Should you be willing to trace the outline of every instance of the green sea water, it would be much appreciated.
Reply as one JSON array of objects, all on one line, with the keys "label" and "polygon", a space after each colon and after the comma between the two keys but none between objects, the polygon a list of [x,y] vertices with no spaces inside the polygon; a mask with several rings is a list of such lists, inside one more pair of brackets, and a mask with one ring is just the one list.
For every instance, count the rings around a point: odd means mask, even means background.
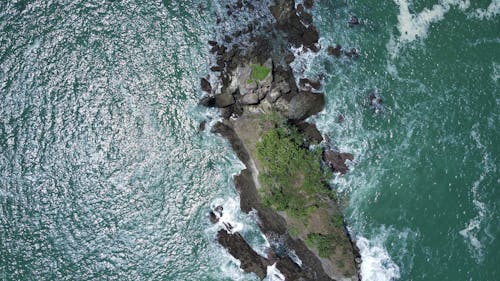
[{"label": "green sea water", "polygon": [[[225,221],[230,221],[260,253],[269,245],[255,227],[255,216],[241,214],[231,177],[243,167],[224,140],[198,128],[199,121],[209,120],[208,128],[217,118],[217,111],[198,107],[200,77],[206,75],[210,61],[206,40],[214,38],[214,13],[223,11],[226,1],[0,1],[0,280],[255,280],[255,276],[240,272],[237,262],[213,241],[219,226],[208,223],[208,209],[223,204]],[[333,1],[315,1],[315,23],[320,29],[322,50],[318,55],[301,54],[294,65],[297,73],[326,74],[327,109],[314,119],[340,150],[355,154],[349,175],[331,180],[347,199],[346,216],[363,256],[362,280],[498,280],[499,241],[499,128],[500,22],[498,1]],[[361,56],[356,60],[328,57],[326,46],[339,43],[346,48],[357,48]],[[365,99],[375,89],[384,100],[383,107],[374,110]],[[355,13],[365,24],[350,29],[345,23]],[[225,30],[237,27],[226,23]],[[345,121],[338,122],[340,113]]]}]

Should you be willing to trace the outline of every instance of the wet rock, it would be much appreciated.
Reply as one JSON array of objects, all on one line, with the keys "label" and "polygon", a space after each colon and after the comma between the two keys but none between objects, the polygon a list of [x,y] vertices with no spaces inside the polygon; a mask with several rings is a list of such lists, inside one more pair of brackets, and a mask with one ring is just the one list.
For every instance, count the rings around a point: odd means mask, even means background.
[{"label": "wet rock", "polygon": [[231,234],[225,230],[220,230],[217,235],[217,239],[220,244],[225,248],[226,248],[231,255],[240,261],[240,268],[248,273],[251,272],[255,273],[260,279],[264,279],[267,275],[267,267],[269,264],[267,260],[263,257],[256,253],[248,244],[242,236],[238,233]]},{"label": "wet rock", "polygon": [[355,16],[351,16],[350,20],[348,22],[349,26],[352,26],[350,27],[357,25],[361,24],[360,23],[359,19]]},{"label": "wet rock", "polygon": [[355,58],[359,57],[359,53],[357,49],[355,48],[350,48],[352,49],[348,52],[345,52],[345,55],[350,58]]},{"label": "wet rock", "polygon": [[216,101],[214,96],[211,95],[203,97],[200,101],[199,104],[206,107],[215,107],[216,105]]},{"label": "wet rock", "polygon": [[235,99],[234,99],[233,95],[229,94],[217,94],[219,95],[215,95],[215,102],[217,107],[222,108],[229,106],[235,103]]},{"label": "wet rock", "polygon": [[205,120],[204,120],[201,122],[200,123],[198,127],[198,131],[203,131],[205,130],[207,121]]},{"label": "wet rock", "polygon": [[241,103],[247,105],[251,105],[258,104],[259,102],[259,96],[255,93],[251,92],[253,93],[248,93],[241,98]]},{"label": "wet rock", "polygon": [[299,85],[304,89],[308,89],[310,90],[311,88],[317,90],[319,90],[321,87],[321,82],[318,80],[312,80],[305,78],[301,78],[299,81]]},{"label": "wet rock", "polygon": [[368,103],[372,109],[373,108],[376,112],[382,111],[384,108],[383,104],[383,100],[381,96],[376,89],[375,89],[371,91],[368,97]]},{"label": "wet rock", "polygon": [[314,0],[304,0],[304,7],[308,9],[309,9],[313,8],[314,2]]},{"label": "wet rock", "polygon": [[336,151],[330,150],[326,150],[323,154],[323,159],[326,164],[331,168],[333,172],[338,172],[342,174],[344,174],[348,171],[348,167],[346,163],[347,159],[348,160],[352,161],[354,158],[352,154],[348,153],[341,153]]},{"label": "wet rock", "polygon": [[212,88],[210,82],[205,78],[201,78],[200,81],[200,86],[202,90],[208,93],[211,93],[212,92]]},{"label": "wet rock", "polygon": [[330,45],[327,49],[327,53],[331,56],[340,57],[340,56],[342,52],[341,46],[337,44],[335,47],[331,46]]},{"label": "wet rock", "polygon": [[218,65],[214,66],[213,65],[210,69],[211,71],[216,72],[222,72],[224,68]]},{"label": "wet rock", "polygon": [[219,219],[212,210],[211,212],[210,210],[209,214],[209,218],[211,223],[214,224],[218,223]]}]

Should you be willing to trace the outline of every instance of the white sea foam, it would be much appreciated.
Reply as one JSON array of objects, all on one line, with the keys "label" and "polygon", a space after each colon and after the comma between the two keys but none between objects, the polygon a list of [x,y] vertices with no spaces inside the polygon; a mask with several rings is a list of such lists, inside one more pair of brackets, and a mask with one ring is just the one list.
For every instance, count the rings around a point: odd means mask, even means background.
[{"label": "white sea foam", "polygon": [[500,79],[500,64],[493,62],[493,67],[492,65],[493,70],[491,76],[491,77],[495,84],[496,82],[497,84],[499,77]]},{"label": "white sea foam", "polygon": [[267,277],[263,280],[270,281],[285,281],[285,276],[276,268],[276,264],[274,264],[272,265],[267,267]]},{"label": "white sea foam", "polygon": [[359,248],[362,259],[361,268],[361,272],[360,270],[362,280],[367,281],[391,281],[400,278],[400,269],[393,261],[383,244],[385,239],[379,236],[371,240],[358,235],[356,244]]},{"label": "white sea foam", "polygon": [[395,38],[391,37],[391,38],[387,45],[387,49],[393,58],[397,56],[401,47],[411,42],[418,40],[423,40],[427,37],[429,29],[431,25],[445,19],[445,14],[449,12],[451,8],[457,8],[464,12],[470,7],[470,0],[441,0],[430,8],[425,8],[419,12],[411,12],[412,4],[411,0],[393,0],[399,6],[398,25],[399,37]]},{"label": "white sea foam", "polygon": [[486,9],[483,9],[479,8],[468,14],[469,17],[472,17],[477,18],[482,20],[487,19],[487,20],[491,19],[496,16],[500,15],[500,0],[493,0]]},{"label": "white sea foam", "polygon": [[245,273],[240,267],[241,262],[233,257],[229,255],[228,256],[230,257],[224,257],[224,259],[228,259],[224,262],[223,262],[220,268],[221,270],[221,276],[217,276],[219,277],[223,277],[223,279],[229,279],[235,281],[251,281],[255,280],[256,281],[260,279],[254,274],[252,273]]}]

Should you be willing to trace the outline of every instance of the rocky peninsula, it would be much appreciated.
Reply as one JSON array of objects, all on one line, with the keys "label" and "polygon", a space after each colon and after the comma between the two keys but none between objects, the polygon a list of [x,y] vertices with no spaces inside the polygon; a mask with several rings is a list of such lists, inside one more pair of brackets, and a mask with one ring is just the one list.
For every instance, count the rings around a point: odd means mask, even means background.
[{"label": "rocky peninsula", "polygon": [[[314,124],[304,121],[309,117],[322,111],[325,105],[325,95],[321,92],[322,84],[319,78],[296,78],[290,64],[295,58],[291,48],[301,48],[305,51],[316,52],[320,49],[318,32],[314,26],[310,10],[314,4],[312,0],[306,0],[297,5],[294,0],[277,0],[257,5],[252,1],[239,0],[224,6],[224,15],[217,15],[217,23],[223,26],[225,21],[237,21],[240,13],[256,13],[262,17],[230,32],[222,28],[217,40],[209,41],[214,63],[210,68],[211,76],[201,79],[201,88],[207,94],[199,101],[203,106],[220,108],[222,120],[212,127],[212,131],[226,138],[246,168],[233,179],[240,196],[241,210],[247,213],[256,211],[259,226],[271,246],[266,256],[259,255],[231,225],[225,223],[225,228],[218,232],[217,240],[233,256],[241,262],[240,267],[247,272],[252,272],[262,279],[267,276],[267,267],[273,265],[289,280],[359,280],[359,252],[349,235],[341,212],[339,200],[327,182],[333,173],[346,173],[348,169],[347,162],[353,159],[352,155],[332,150]],[[218,207],[210,213],[210,220],[215,223],[224,211],[222,207]],[[340,47],[328,47],[328,53],[339,56],[343,52]],[[352,57],[352,50],[343,54]]]}]

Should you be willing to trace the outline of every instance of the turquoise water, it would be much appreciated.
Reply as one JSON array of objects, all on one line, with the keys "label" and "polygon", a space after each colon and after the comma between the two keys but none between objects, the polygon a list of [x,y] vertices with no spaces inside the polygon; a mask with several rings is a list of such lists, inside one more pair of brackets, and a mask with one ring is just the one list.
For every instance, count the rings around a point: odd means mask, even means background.
[{"label": "turquoise water", "polygon": [[[365,280],[476,280],[497,280],[500,274],[498,265],[500,246],[498,241],[499,223],[500,184],[498,166],[500,155],[499,102],[500,32],[499,1],[485,1],[472,3],[457,1],[385,1],[381,3],[373,1],[352,1],[343,7],[341,0],[320,6],[316,13],[325,45],[338,43],[346,47],[357,47],[362,55],[355,61],[331,59],[321,55],[310,61],[312,72],[326,71],[330,74],[326,89],[330,100],[326,112],[317,118],[322,129],[330,133],[341,149],[352,152],[358,157],[351,174],[333,181],[350,198],[347,213],[352,229],[358,236],[364,259],[362,274]],[[367,95],[375,88],[384,100],[384,109],[376,111],[366,103]],[[345,22],[353,13],[366,22],[363,27],[347,28]],[[342,113],[346,121],[340,124],[334,118]]]},{"label": "turquoise water", "polygon": [[[224,205],[225,216],[261,253],[268,244],[256,229],[254,216],[238,213],[238,200],[231,177],[243,167],[223,140],[206,131],[198,132],[199,121],[209,119],[209,126],[214,123],[218,112],[198,107],[199,77],[206,75],[209,61],[207,42],[213,35],[214,13],[224,6],[223,2],[183,1],[71,1],[57,3],[48,1],[2,1],[0,11],[0,280],[255,280],[254,276],[240,273],[237,263],[213,241],[219,225],[211,226],[206,215],[211,206]],[[349,174],[331,181],[349,199],[346,214],[363,254],[362,273],[364,280],[497,280],[500,246],[498,240],[499,171],[499,125],[500,22],[498,2],[434,1],[360,1],[316,1],[315,19],[321,33],[323,50],[332,43],[360,49],[361,57],[355,61],[328,57],[324,52],[297,58],[297,72],[326,73],[327,110],[315,119],[341,150],[354,153],[356,159]],[[375,88],[384,99],[384,109],[376,112],[366,104],[366,96]],[[363,26],[347,29],[346,20],[354,13],[366,22]],[[337,123],[339,113],[346,121]]]}]

